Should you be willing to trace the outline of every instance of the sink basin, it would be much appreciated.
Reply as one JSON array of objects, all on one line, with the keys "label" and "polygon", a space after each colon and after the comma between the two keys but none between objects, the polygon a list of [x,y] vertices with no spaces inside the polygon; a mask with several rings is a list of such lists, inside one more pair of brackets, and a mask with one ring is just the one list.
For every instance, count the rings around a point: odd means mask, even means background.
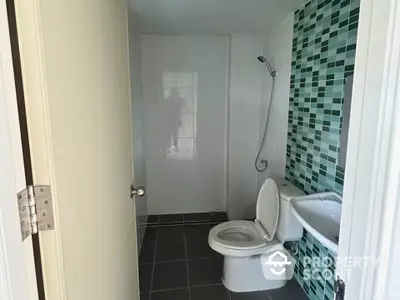
[{"label": "sink basin", "polygon": [[292,212],[305,229],[324,245],[326,247],[334,253],[337,254],[338,250],[339,234],[342,204],[342,198],[339,194],[332,192],[327,192],[298,197],[291,200],[290,204]]}]

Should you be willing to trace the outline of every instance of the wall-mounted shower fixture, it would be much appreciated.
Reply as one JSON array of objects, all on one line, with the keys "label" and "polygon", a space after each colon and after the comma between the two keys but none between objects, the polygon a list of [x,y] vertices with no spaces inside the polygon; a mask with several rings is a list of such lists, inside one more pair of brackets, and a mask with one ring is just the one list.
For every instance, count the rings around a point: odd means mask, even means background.
[{"label": "wall-mounted shower fixture", "polygon": [[[268,60],[263,56],[258,56],[257,59],[262,63],[266,65],[270,74],[272,78],[272,84],[270,98],[266,120],[264,131],[261,142],[260,146],[255,162],[255,167],[258,172],[263,172],[267,170],[268,166],[268,160],[260,159],[260,156],[263,149],[265,145],[267,135],[268,125],[269,122],[272,105],[273,98],[275,85],[275,78],[277,74],[277,73],[272,67]],[[260,167],[259,164],[263,166]]]},{"label": "wall-mounted shower fixture", "polygon": [[262,63],[266,64],[267,67],[269,71],[271,76],[274,77],[276,77],[277,73],[272,67],[268,60],[263,56],[258,56],[257,59]]}]

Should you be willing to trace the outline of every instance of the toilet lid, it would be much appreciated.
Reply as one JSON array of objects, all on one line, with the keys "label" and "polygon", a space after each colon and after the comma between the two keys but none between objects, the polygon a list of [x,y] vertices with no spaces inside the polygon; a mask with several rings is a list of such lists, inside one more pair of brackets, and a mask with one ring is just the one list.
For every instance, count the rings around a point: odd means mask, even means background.
[{"label": "toilet lid", "polygon": [[265,230],[267,234],[266,240],[269,241],[273,240],[277,227],[279,216],[279,193],[278,188],[274,180],[269,177],[264,183],[261,188],[258,196],[256,213],[257,219]]}]

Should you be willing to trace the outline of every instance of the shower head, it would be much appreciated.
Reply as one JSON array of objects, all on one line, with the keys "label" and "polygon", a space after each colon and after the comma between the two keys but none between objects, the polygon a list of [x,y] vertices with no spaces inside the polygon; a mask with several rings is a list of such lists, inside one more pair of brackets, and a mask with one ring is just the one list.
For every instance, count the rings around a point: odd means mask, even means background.
[{"label": "shower head", "polygon": [[257,58],[261,63],[265,63],[266,62],[266,58],[262,56],[258,56]]},{"label": "shower head", "polygon": [[267,68],[268,68],[269,72],[272,77],[276,77],[276,72],[272,67],[268,60],[263,56],[258,56],[257,58],[261,63],[266,64]]}]

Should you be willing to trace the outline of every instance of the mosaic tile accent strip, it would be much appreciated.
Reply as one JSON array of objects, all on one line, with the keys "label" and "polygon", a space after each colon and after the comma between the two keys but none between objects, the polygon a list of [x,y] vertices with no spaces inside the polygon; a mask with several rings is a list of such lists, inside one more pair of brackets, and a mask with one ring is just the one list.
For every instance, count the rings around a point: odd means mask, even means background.
[{"label": "mosaic tile accent strip", "polygon": [[[339,160],[340,140],[345,78],[353,73],[354,69],[360,0],[311,0],[294,13],[294,20],[292,54],[292,69],[290,81],[290,91],[286,172],[286,178],[307,193],[312,193],[324,191],[335,191],[341,194],[343,190],[344,178],[344,169],[338,165]],[[305,230],[302,240],[298,242],[299,252],[296,258],[295,277],[311,300],[334,300],[333,290],[334,278],[326,279],[307,278],[306,273],[310,266],[304,263],[304,257],[333,258],[332,254]],[[335,267],[333,263],[329,268],[334,273]]]},{"label": "mosaic tile accent strip", "polygon": [[[294,277],[301,286],[311,300],[334,300],[334,292],[333,292],[335,277],[335,264],[334,266],[335,255],[325,247],[309,233],[305,230],[303,237],[298,243],[299,252],[294,257],[296,261]],[[313,261],[317,256],[318,260]]]},{"label": "mosaic tile accent strip", "polygon": [[343,193],[344,169],[338,166],[339,157],[342,109],[344,97],[344,90],[345,78],[354,72],[355,54],[359,12],[359,0],[313,0],[295,12],[294,16],[295,20],[293,32],[292,61],[292,68],[290,86],[289,124],[288,135],[286,169],[286,177],[309,194],[327,190]]}]

